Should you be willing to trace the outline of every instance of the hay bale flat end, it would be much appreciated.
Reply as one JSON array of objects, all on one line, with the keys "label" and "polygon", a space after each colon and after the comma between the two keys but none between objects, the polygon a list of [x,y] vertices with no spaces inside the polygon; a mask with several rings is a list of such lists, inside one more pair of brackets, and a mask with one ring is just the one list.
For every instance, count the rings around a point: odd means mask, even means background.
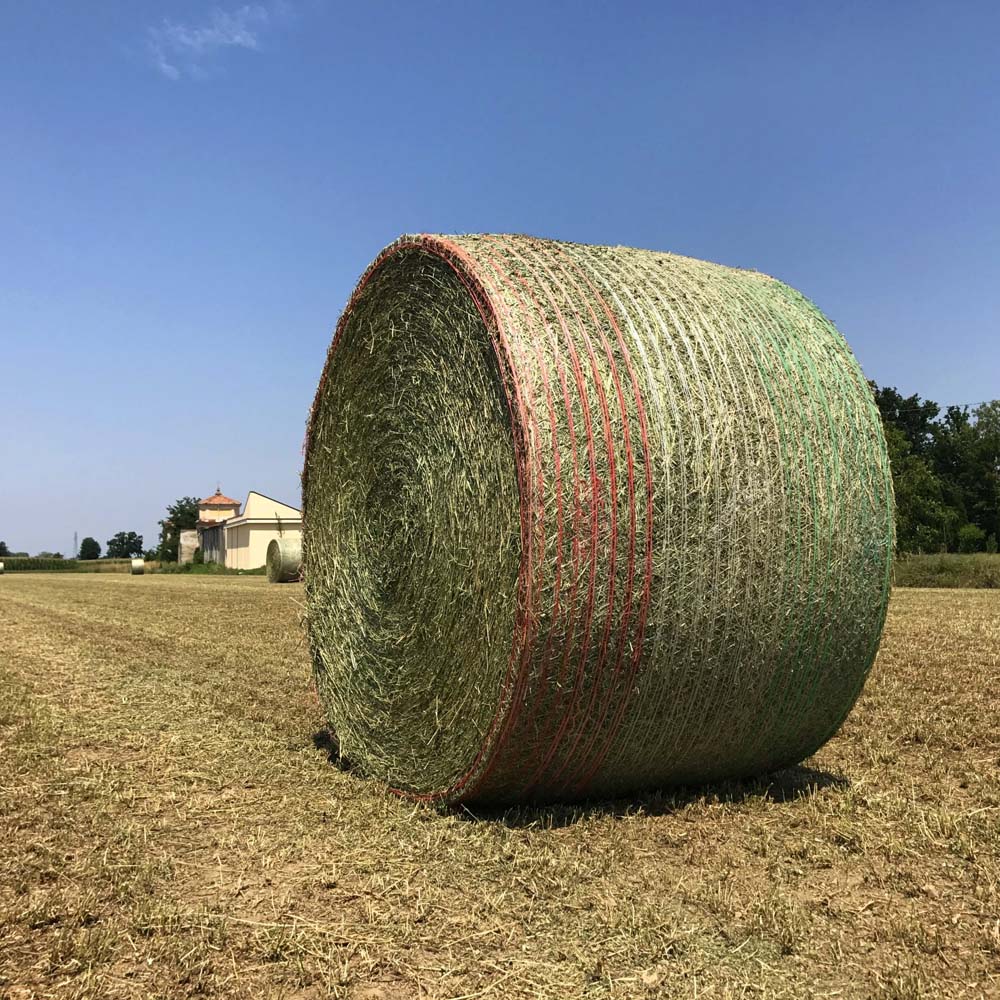
[{"label": "hay bale flat end", "polygon": [[271,540],[268,546],[266,556],[266,571],[268,581],[272,583],[281,583],[296,582],[301,578],[302,560],[302,549],[301,542],[297,539],[288,539],[283,537]]}]

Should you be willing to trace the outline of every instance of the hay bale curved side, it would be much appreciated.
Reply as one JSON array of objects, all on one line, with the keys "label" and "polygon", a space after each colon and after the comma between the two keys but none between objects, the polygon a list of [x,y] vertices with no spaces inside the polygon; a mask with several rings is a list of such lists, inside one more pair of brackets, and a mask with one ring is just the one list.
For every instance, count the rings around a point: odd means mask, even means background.
[{"label": "hay bale curved side", "polygon": [[132,558],[130,562],[129,569],[130,575],[143,575],[145,571],[145,564],[143,558]]},{"label": "hay bale curved side", "polygon": [[0,563],[0,575],[3,575],[4,571],[4,564],[1,560]]},{"label": "hay bale curved side", "polygon": [[301,578],[302,558],[302,549],[301,542],[297,539],[276,538],[272,540],[268,545],[266,557],[266,569],[268,582],[279,583],[296,582]]},{"label": "hay bale curved side", "polygon": [[857,698],[875,655],[887,605],[893,531],[891,482],[880,420],[862,371],[832,324],[798,292],[768,276],[667,254],[503,236],[402,237],[366,271],[338,325],[311,414],[303,473],[307,622],[319,691],[346,753],[365,771],[418,798],[501,802],[621,794],[642,788],[757,773],[802,760],[834,733]]}]

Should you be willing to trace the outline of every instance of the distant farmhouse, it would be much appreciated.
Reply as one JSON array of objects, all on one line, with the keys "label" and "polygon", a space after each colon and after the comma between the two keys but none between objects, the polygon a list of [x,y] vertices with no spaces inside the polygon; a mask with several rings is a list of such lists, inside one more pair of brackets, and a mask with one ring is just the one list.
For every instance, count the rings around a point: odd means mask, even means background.
[{"label": "distant farmhouse", "polygon": [[302,522],[301,510],[254,491],[249,492],[241,515],[239,502],[222,494],[219,488],[215,494],[200,501],[198,505],[199,517],[196,532],[182,532],[180,551],[180,562],[192,561],[195,546],[200,547],[205,562],[219,563],[233,569],[253,569],[265,565],[268,544],[273,540],[280,537],[292,540],[301,540]]}]

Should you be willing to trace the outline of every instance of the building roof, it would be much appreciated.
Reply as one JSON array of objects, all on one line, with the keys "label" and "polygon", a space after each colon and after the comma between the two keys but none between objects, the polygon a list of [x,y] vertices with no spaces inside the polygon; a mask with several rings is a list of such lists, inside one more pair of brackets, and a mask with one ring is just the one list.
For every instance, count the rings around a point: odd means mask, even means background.
[{"label": "building roof", "polygon": [[240,502],[221,494],[221,490],[217,489],[216,493],[210,497],[199,500],[198,507],[206,506],[211,507],[240,507]]}]

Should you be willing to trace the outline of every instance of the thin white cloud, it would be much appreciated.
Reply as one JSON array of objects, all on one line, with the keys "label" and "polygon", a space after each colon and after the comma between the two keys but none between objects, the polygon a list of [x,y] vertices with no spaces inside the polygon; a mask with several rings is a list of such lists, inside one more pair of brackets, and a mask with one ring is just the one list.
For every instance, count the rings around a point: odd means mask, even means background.
[{"label": "thin white cloud", "polygon": [[258,50],[260,32],[269,26],[273,18],[270,9],[262,4],[247,4],[230,11],[214,8],[205,22],[197,24],[184,24],[165,19],[158,25],[148,29],[148,50],[153,66],[168,79],[178,80],[183,77],[202,78],[206,75],[206,64],[220,50],[234,48],[252,51]]}]

